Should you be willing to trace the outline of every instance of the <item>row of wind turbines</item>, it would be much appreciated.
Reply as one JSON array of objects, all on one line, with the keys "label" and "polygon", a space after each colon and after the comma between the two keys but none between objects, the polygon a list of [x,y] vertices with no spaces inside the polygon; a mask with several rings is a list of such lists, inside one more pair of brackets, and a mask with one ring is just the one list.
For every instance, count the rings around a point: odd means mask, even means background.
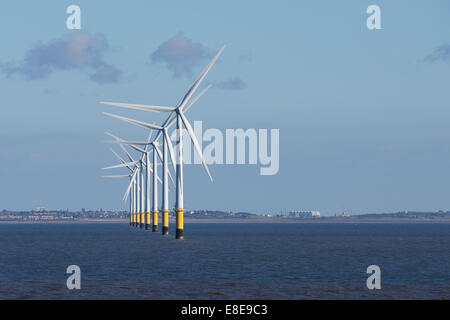
[{"label": "row of wind turbines", "polygon": [[[128,141],[108,132],[106,133],[115,140],[105,142],[119,145],[127,157],[127,161],[113,150],[111,150],[120,163],[116,165],[102,168],[104,170],[122,168],[127,168],[130,173],[122,175],[108,175],[102,177],[109,178],[130,178],[123,198],[124,203],[130,198],[130,225],[149,230],[152,224],[152,232],[158,232],[158,217],[159,213],[158,196],[158,184],[162,184],[162,235],[169,235],[169,178],[176,189],[175,206],[174,210],[176,214],[176,239],[184,239],[184,223],[183,162],[182,154],[183,150],[183,128],[185,128],[196,150],[211,181],[212,177],[209,170],[196,137],[194,131],[185,114],[192,106],[212,85],[208,86],[195,96],[194,95],[199,86],[221,54],[225,47],[223,46],[203,71],[186,93],[174,107],[108,102],[99,102],[103,104],[132,109],[154,112],[165,112],[170,113],[161,126],[105,112],[103,114],[149,130],[147,141]],[[169,136],[169,129],[176,123],[177,135],[177,155],[175,155],[174,147]],[[139,157],[132,157],[125,145],[138,152]],[[170,162],[175,174],[175,182],[170,172],[169,166]],[[158,164],[162,164],[162,179],[158,174]]]}]

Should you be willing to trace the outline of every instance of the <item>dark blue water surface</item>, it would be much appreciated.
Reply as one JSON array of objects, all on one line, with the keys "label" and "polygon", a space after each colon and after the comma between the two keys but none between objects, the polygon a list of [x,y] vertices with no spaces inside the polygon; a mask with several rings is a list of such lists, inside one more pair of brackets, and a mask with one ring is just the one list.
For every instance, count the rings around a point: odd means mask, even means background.
[{"label": "dark blue water surface", "polygon": [[[185,241],[176,241],[172,234],[164,237],[160,234],[134,228],[125,223],[65,224],[0,224],[0,299],[299,299],[450,299],[450,223],[442,223],[253,223],[230,224],[226,223],[190,223],[185,226]],[[68,290],[66,286],[66,268],[73,263],[81,267],[81,290]],[[381,290],[368,290],[366,286],[366,267],[374,264],[381,267]]]}]

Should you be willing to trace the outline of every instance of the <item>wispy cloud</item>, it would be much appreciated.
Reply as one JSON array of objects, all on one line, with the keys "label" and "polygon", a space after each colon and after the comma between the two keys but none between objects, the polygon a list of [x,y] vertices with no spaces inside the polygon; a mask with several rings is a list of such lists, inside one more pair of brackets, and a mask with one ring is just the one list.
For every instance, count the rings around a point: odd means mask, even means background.
[{"label": "wispy cloud", "polygon": [[122,77],[122,71],[113,65],[107,64],[105,64],[96,70],[95,73],[91,74],[90,77],[91,80],[98,83],[99,84],[107,84],[119,82]]},{"label": "wispy cloud", "polygon": [[227,80],[221,81],[217,81],[215,84],[216,87],[220,89],[231,90],[242,90],[246,88],[247,87],[247,83],[238,77],[234,77],[234,78]]},{"label": "wispy cloud", "polygon": [[429,62],[441,60],[442,61],[450,61],[450,46],[449,44],[445,44],[436,48],[431,54],[426,57],[425,58],[424,60]]},{"label": "wispy cloud", "polygon": [[183,76],[191,76],[193,67],[200,65],[205,61],[212,57],[212,53],[200,43],[196,43],[179,32],[178,34],[161,44],[156,51],[151,54],[151,61],[154,63],[164,63],[169,70],[171,70],[175,78]]},{"label": "wispy cloud", "polygon": [[30,80],[35,80],[47,78],[53,73],[60,70],[89,69],[95,71],[90,75],[90,79],[100,84],[117,82],[121,79],[122,72],[113,65],[106,63],[103,56],[111,48],[103,34],[91,34],[88,32],[72,32],[62,37],[45,43],[41,41],[35,44],[32,48],[27,51],[23,60],[18,63],[9,62],[3,65],[1,70],[7,77],[11,77],[15,75],[20,75]]}]

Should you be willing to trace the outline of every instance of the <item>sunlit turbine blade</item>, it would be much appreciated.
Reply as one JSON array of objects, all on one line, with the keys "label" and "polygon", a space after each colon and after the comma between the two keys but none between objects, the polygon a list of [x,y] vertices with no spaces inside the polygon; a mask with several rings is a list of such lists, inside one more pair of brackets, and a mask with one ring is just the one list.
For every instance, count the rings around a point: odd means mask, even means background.
[{"label": "sunlit turbine blade", "polygon": [[176,172],[176,167],[175,163],[176,161],[174,153],[174,151],[171,139],[170,140],[169,136],[167,132],[167,129],[163,129],[165,138],[165,142],[166,141],[168,146],[169,152],[172,162],[174,172]]},{"label": "sunlit turbine blade", "polygon": [[102,104],[121,107],[139,110],[155,112],[170,112],[175,110],[176,108],[175,107],[157,106],[150,105],[134,104],[125,103],[107,102],[99,102]]},{"label": "sunlit turbine blade", "polygon": [[[213,85],[209,85],[204,89],[195,97],[183,108],[183,112],[185,113],[186,112],[191,108],[194,103],[198,101],[198,100],[202,95],[206,93],[206,91]],[[176,113],[173,113],[168,119],[167,124],[164,125],[164,127],[169,128],[176,122]]]},{"label": "sunlit turbine blade", "polygon": [[200,147],[197,139],[193,130],[193,129],[181,110],[180,109],[179,114],[190,136],[195,148],[201,159],[204,167],[211,181],[213,181],[212,177],[210,173],[207,165],[202,153],[202,151]]},{"label": "sunlit turbine blade", "polygon": [[103,168],[101,169],[104,170],[118,168],[120,168],[134,165],[138,163],[140,161],[133,161],[135,162],[131,162],[115,165]]},{"label": "sunlit turbine blade", "polygon": [[130,175],[109,175],[105,176],[100,176],[103,178],[121,178],[130,177]]},{"label": "sunlit turbine blade", "polygon": [[[150,163],[148,167],[149,170],[152,175],[153,173],[153,171],[151,163]],[[157,181],[161,183],[162,183],[162,181],[157,175]]]},{"label": "sunlit turbine blade", "polygon": [[161,130],[162,128],[162,127],[157,125],[151,124],[137,120],[129,118],[124,117],[117,115],[105,112],[102,112],[102,114],[119,119],[141,127],[152,129],[156,129]]},{"label": "sunlit turbine blade", "polygon": [[[155,148],[158,155],[162,162],[164,161],[163,156],[161,151],[157,145],[154,145]],[[173,185],[175,186],[175,183],[173,178],[170,172],[171,171],[167,171],[168,175],[171,180]]]},{"label": "sunlit turbine blade", "polygon": [[123,199],[124,203],[127,200],[129,193],[131,189],[132,185],[134,182],[136,178],[136,174],[137,174],[139,170],[135,170],[133,174],[131,180],[130,178],[130,182],[125,192]]},{"label": "sunlit turbine blade", "polygon": [[[130,161],[134,161],[134,160],[127,150],[126,149],[121,143],[120,145],[121,149],[123,150],[129,159]],[[106,134],[119,141],[124,141],[124,140],[108,132],[105,132]]]},{"label": "sunlit turbine blade", "polygon": [[158,182],[162,184],[162,180],[158,177],[160,176],[158,176],[156,177]]},{"label": "sunlit turbine blade", "polygon": [[193,85],[188,91],[185,96],[184,96],[180,106],[179,109],[183,109],[187,102],[194,93],[209,71],[219,57],[222,52],[225,48],[225,44],[219,51],[216,55],[201,74],[199,78],[195,81]]},{"label": "sunlit turbine blade", "polygon": [[128,158],[132,161],[134,161],[134,160],[130,154],[122,144],[120,144],[121,149],[126,153]]},{"label": "sunlit turbine blade", "polygon": [[[150,144],[151,142],[151,137],[154,129],[150,129],[149,134],[147,139],[147,143]],[[145,150],[149,149],[148,148],[148,145],[146,145]],[[142,156],[144,156],[143,154]]]},{"label": "sunlit turbine blade", "polygon": [[[161,151],[157,145],[154,145],[154,147],[158,155],[158,156],[161,160],[162,163],[164,161],[163,156]],[[170,173],[170,171],[167,171],[169,176],[172,181],[172,182],[175,186],[174,181]],[[159,177],[158,178],[159,180]]]},{"label": "sunlit turbine blade", "polygon": [[191,106],[204,94],[208,91],[207,90],[213,85],[209,85],[204,89],[195,97],[183,108],[183,111],[184,113],[188,111]]},{"label": "sunlit turbine blade", "polygon": [[115,139],[120,141],[122,140],[124,139],[122,139],[117,136],[116,136],[113,134],[109,132],[106,132],[104,133]]},{"label": "sunlit turbine blade", "polygon": [[[113,153],[123,164],[127,162],[121,157],[112,149],[110,149]],[[130,171],[133,171],[133,169],[129,166],[127,166]]]},{"label": "sunlit turbine blade", "polygon": [[147,145],[151,144],[151,142],[137,141],[123,141],[116,140],[112,141],[101,141],[104,143],[118,144],[133,145]]},{"label": "sunlit turbine blade", "polygon": [[126,163],[126,161],[112,149],[110,149],[113,154],[123,163]]},{"label": "sunlit turbine blade", "polygon": [[174,187],[176,187],[174,180],[169,170],[167,172],[170,179]]},{"label": "sunlit turbine blade", "polygon": [[157,153],[159,158],[160,158],[161,161],[163,161],[163,157],[162,153],[159,148],[156,144],[153,144],[154,148],[155,149]]},{"label": "sunlit turbine blade", "polygon": [[[129,146],[139,152],[145,153],[146,151],[132,144],[129,145]],[[141,160],[138,161],[142,161],[142,157]]]},{"label": "sunlit turbine blade", "polygon": [[[173,123],[176,118],[176,112],[172,112],[163,124],[162,127],[169,128]],[[153,140],[158,140],[161,135],[163,134],[161,130],[160,130],[155,137],[156,138]],[[170,122],[170,126],[169,124]]]}]

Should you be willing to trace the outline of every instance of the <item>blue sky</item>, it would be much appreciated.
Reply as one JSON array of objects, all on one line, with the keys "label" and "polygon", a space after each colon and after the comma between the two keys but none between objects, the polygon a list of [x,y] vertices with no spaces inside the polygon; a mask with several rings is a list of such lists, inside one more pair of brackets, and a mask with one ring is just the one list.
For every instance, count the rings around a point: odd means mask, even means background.
[{"label": "blue sky", "polygon": [[[204,82],[215,85],[189,112],[189,120],[203,120],[203,128],[280,128],[280,172],[273,176],[259,176],[259,166],[211,165],[214,183],[210,183],[201,166],[188,166],[185,172],[185,204],[187,208],[242,210],[261,213],[295,209],[318,210],[326,214],[340,213],[344,208],[354,213],[408,210],[450,210],[450,169],[449,85],[450,71],[450,3],[446,1],[377,1],[213,1],[120,2],[100,1],[18,1],[3,3],[0,17],[0,88],[2,103],[0,110],[0,208],[23,210],[37,207],[78,209],[83,208],[126,209],[121,200],[126,181],[105,181],[100,168],[115,162],[108,145],[102,144],[106,129],[131,139],[144,139],[145,132],[101,115],[101,111],[111,111],[149,121],[157,120],[154,114],[124,111],[101,105],[99,101],[121,101],[173,106],[184,93],[213,53],[226,43],[227,48]],[[70,43],[77,32],[66,28],[66,7],[75,3],[81,7],[81,31],[94,49],[75,62],[61,56],[61,48]],[[175,40],[189,43],[193,51],[186,64],[160,50],[164,44]],[[382,30],[368,30],[366,8],[373,3],[381,7]]]}]

